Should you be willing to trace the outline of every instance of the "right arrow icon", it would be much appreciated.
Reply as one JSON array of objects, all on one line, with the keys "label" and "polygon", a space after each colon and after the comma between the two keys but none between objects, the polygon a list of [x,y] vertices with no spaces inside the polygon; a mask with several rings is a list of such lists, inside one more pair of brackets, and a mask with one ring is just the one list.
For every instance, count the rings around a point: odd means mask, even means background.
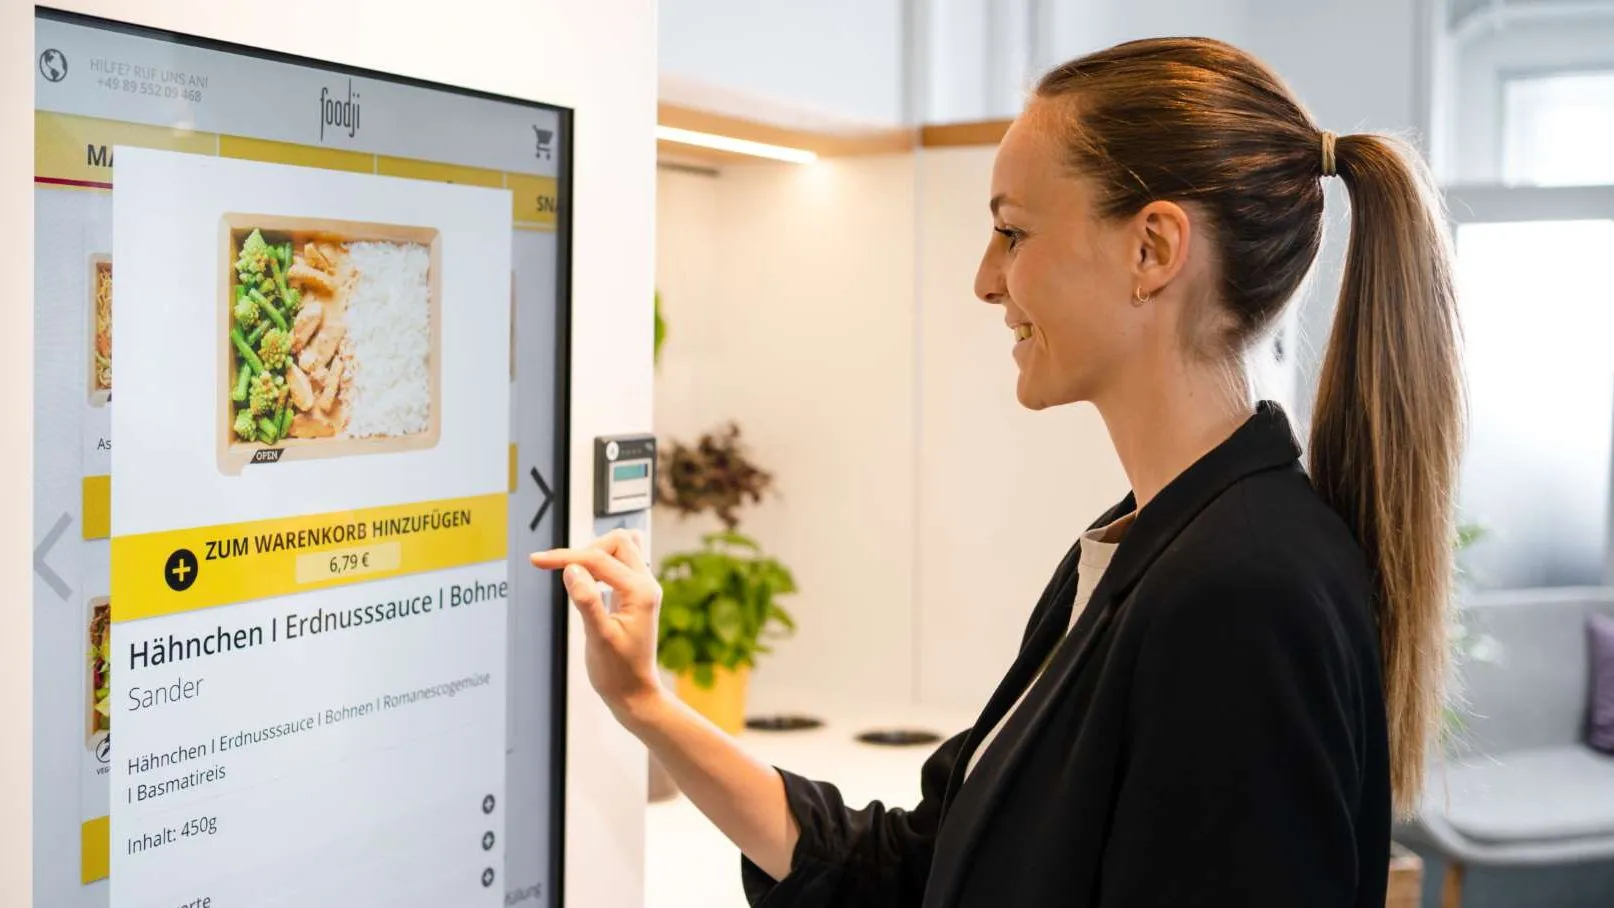
[{"label": "right arrow icon", "polygon": [[536,513],[529,524],[529,531],[536,531],[537,527],[549,508],[553,498],[553,493],[537,469],[534,467],[529,469],[529,474],[539,488],[543,495],[543,499]]}]

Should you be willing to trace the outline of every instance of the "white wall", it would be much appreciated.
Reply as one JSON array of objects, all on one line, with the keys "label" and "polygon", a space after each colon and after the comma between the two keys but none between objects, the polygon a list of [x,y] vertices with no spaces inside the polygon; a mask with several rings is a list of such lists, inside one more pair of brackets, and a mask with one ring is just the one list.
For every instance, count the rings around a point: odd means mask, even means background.
[{"label": "white wall", "polygon": [[[735,419],[759,465],[775,474],[779,496],[742,515],[741,530],[752,534],[796,573],[801,592],[784,603],[800,621],[800,632],[761,663],[754,677],[757,708],[824,709],[836,702],[911,696],[913,674],[913,435],[914,163],[907,155],[821,161],[805,167],[766,164],[731,167],[716,178],[662,171],[657,278],[669,327],[657,390],[656,431],[663,438],[688,439]],[[714,523],[681,521],[663,508],[655,516],[658,558],[694,543]]]},{"label": "white wall", "polygon": [[[575,107],[578,111],[574,153],[587,165],[576,168],[573,265],[573,476],[590,476],[593,435],[648,429],[651,419],[650,359],[622,352],[650,349],[653,223],[656,42],[654,0],[540,0],[466,0],[400,17],[396,3],[366,0],[338,4],[286,0],[276,10],[288,22],[318,22],[320,27],[284,29],[276,34],[273,49]],[[566,904],[622,908],[642,906],[643,815],[646,777],[643,749],[613,723],[588,686],[581,658],[582,631],[573,615],[569,701]],[[0,132],[8,136],[0,176],[0,217],[13,259],[1,280],[12,330],[0,333],[0,392],[10,414],[31,413],[31,266],[30,262],[33,70],[31,6],[8,2],[0,16],[7,52],[0,87]],[[25,599],[4,598],[0,698],[0,832],[25,844],[29,828],[27,756],[31,639]],[[56,6],[250,45],[264,38],[262,17],[249,7],[206,0],[73,0]],[[5,507],[0,510],[0,578],[8,589],[25,589],[29,579],[31,473],[25,466],[30,436],[12,432],[2,444]],[[0,851],[0,893],[27,892],[28,849],[8,842]],[[572,536],[584,539],[592,532],[590,487],[580,481],[571,488]]]},{"label": "white wall", "polygon": [[[1050,34],[1047,47],[1052,56],[1043,61],[1044,66],[1053,66],[1064,60],[1127,40],[1172,35],[1191,35],[1217,38],[1235,43],[1242,42],[1249,26],[1246,7],[1257,0],[1149,0],[1145,2],[1125,2],[1121,0],[1056,0],[1048,5]],[[1293,19],[1311,15],[1311,10],[1297,11],[1295,0],[1286,0],[1286,15]]]},{"label": "white wall", "polygon": [[753,0],[662,0],[660,7],[660,67],[673,101],[695,104],[706,92],[722,99],[750,98],[756,112],[771,120],[799,121],[794,115],[822,114],[825,119],[890,126],[903,122],[902,0],[814,0],[810,2],[757,2]]}]

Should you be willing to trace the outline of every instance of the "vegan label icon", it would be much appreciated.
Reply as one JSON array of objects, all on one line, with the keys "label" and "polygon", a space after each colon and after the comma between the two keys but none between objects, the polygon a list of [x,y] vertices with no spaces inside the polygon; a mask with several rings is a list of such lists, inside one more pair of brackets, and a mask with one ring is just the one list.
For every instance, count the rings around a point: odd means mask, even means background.
[{"label": "vegan label icon", "polygon": [[195,555],[187,549],[175,550],[168,558],[164,567],[164,578],[169,588],[177,592],[188,590],[196,581],[200,565]]}]

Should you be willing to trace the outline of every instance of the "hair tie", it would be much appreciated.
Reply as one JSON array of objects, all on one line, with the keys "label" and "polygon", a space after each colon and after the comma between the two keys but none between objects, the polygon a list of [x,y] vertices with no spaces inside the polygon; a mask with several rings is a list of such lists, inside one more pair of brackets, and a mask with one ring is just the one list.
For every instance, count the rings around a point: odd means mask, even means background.
[{"label": "hair tie", "polygon": [[1336,175],[1336,165],[1335,146],[1337,137],[1334,133],[1324,130],[1321,134],[1321,172],[1323,177],[1331,177]]}]

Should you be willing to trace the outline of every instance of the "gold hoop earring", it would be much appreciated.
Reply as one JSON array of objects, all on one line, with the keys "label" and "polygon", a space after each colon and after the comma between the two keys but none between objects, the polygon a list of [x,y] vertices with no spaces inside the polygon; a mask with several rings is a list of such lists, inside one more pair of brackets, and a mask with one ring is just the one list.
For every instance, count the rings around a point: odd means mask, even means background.
[{"label": "gold hoop earring", "polygon": [[1145,294],[1140,287],[1135,290],[1133,304],[1135,306],[1140,306],[1149,302],[1153,294]]}]

